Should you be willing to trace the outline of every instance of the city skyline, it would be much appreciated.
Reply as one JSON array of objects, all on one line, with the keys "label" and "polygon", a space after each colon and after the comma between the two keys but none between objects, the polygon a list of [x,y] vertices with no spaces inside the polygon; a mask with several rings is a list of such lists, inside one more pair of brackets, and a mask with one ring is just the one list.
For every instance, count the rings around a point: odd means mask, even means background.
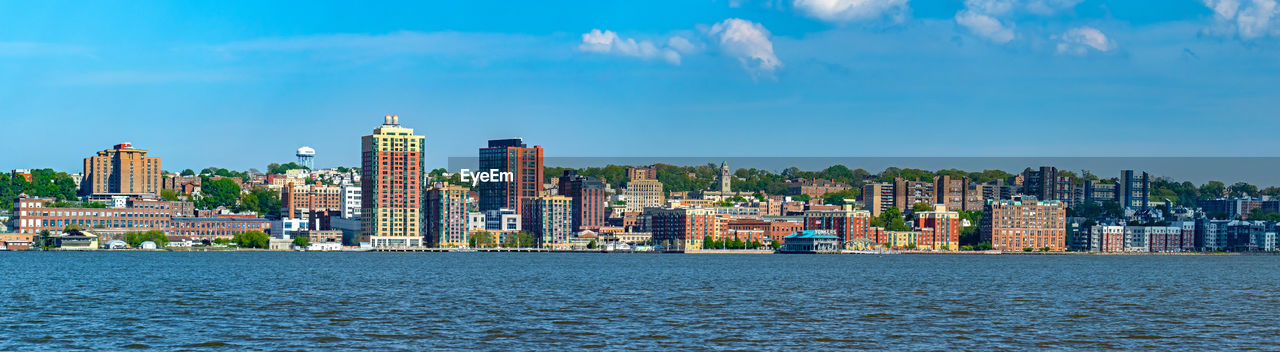
[{"label": "city skyline", "polygon": [[[349,140],[382,114],[398,114],[427,138],[427,166],[440,168],[448,157],[468,156],[487,139],[522,137],[549,150],[548,157],[721,155],[728,156],[1257,156],[1280,145],[1266,133],[1279,123],[1267,117],[1280,107],[1269,95],[1280,69],[1273,2],[1187,1],[1149,5],[1112,1],[989,1],[947,2],[869,1],[858,7],[822,7],[805,0],[780,2],[739,1],[529,4],[403,4],[319,8],[281,3],[208,5],[131,2],[0,4],[0,79],[10,83],[0,93],[0,112],[11,131],[34,131],[56,122],[92,132],[50,143],[39,134],[13,134],[11,146],[41,146],[40,153],[5,153],[0,158],[3,167],[73,170],[84,151],[129,141],[171,161],[169,171],[214,166],[243,170],[293,160],[292,152],[303,144],[317,149],[317,167],[358,165],[360,148]],[[651,143],[656,134],[681,143]],[[803,147],[785,147],[805,136]]]}]

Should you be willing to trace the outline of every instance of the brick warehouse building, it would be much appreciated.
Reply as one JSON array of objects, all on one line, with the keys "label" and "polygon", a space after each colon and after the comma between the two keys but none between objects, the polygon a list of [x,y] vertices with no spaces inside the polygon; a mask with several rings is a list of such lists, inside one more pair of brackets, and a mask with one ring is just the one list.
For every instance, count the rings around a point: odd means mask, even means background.
[{"label": "brick warehouse building", "polygon": [[122,234],[126,232],[163,231],[169,233],[171,241],[194,240],[210,240],[218,238],[229,239],[235,235],[251,231],[267,232],[270,227],[270,220],[258,218],[206,217],[174,217],[171,202],[141,198],[129,199],[127,208],[50,208],[46,206],[53,200],[38,198],[19,198],[15,203],[17,207],[15,221],[18,233],[29,234],[37,234],[43,231],[58,234],[69,224],[75,224],[96,233],[109,234]]}]

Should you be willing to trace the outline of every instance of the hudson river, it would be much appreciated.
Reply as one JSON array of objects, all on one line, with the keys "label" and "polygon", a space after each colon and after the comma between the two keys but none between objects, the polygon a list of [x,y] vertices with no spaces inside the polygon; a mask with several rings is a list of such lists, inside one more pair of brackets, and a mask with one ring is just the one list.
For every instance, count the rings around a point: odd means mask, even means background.
[{"label": "hudson river", "polygon": [[643,254],[436,253],[148,252],[0,252],[0,350],[65,349],[209,349],[288,350],[360,349],[389,350],[464,349],[501,350],[625,349],[768,350],[949,350],[1108,349],[1205,350],[1280,349],[1280,256],[782,255],[671,255]]}]

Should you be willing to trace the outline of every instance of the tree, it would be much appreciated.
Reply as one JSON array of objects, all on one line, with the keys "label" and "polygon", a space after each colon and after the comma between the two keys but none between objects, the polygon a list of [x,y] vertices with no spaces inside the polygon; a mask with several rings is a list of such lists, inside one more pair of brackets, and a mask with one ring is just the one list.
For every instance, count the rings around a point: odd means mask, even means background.
[{"label": "tree", "polygon": [[486,231],[482,231],[471,235],[468,240],[471,247],[475,248],[486,247],[491,247],[494,242],[492,234]]},{"label": "tree", "polygon": [[244,233],[233,236],[232,241],[233,243],[242,248],[269,248],[270,236],[265,233],[258,231],[249,231]]},{"label": "tree", "polygon": [[533,238],[531,234],[524,232],[520,232],[513,235],[507,237],[507,241],[504,245],[507,247],[518,248],[528,248],[533,246]]},{"label": "tree", "polygon": [[890,207],[881,214],[879,223],[884,227],[886,231],[909,231],[910,227],[904,221],[901,213],[897,207]]},{"label": "tree", "polygon": [[1256,186],[1243,182],[1238,182],[1228,187],[1228,195],[1233,198],[1238,197],[1255,196],[1259,194],[1258,189]]},{"label": "tree", "polygon": [[308,247],[310,244],[310,240],[309,236],[295,236],[292,242],[295,247]]},{"label": "tree", "polygon": [[53,246],[53,242],[51,238],[51,233],[47,230],[41,230],[35,241],[37,247],[44,249],[48,249]]},{"label": "tree", "polygon": [[770,248],[771,247],[774,249],[779,249],[781,245],[781,242],[776,239],[773,239],[770,244]]},{"label": "tree", "polygon": [[804,202],[808,202],[811,198],[812,197],[806,194],[798,194],[800,195],[795,195],[791,196],[792,200],[795,201]]},{"label": "tree", "polygon": [[923,202],[918,202],[912,205],[912,209],[913,213],[918,212],[931,211],[933,210],[933,206],[927,203]]},{"label": "tree", "polygon": [[1219,181],[1210,181],[1205,184],[1200,186],[1199,191],[1199,199],[1212,199],[1222,197],[1226,194],[1226,187],[1224,183]]},{"label": "tree", "polygon": [[1111,200],[1107,200],[1102,203],[1102,215],[1106,216],[1110,218],[1124,218],[1124,210],[1120,203],[1116,201]]},{"label": "tree", "polygon": [[140,247],[143,242],[150,241],[155,243],[158,248],[166,247],[169,242],[170,241],[163,231],[152,230],[151,231],[139,232],[126,232],[124,237],[126,242],[132,247],[136,248]]},{"label": "tree", "polygon": [[189,169],[185,169],[179,174],[182,176],[192,176],[196,175],[195,171],[191,169],[187,168]]},{"label": "tree", "polygon": [[169,189],[163,189],[160,193],[160,197],[166,201],[178,201],[179,199],[177,192],[173,190]]},{"label": "tree", "polygon": [[240,196],[240,187],[233,180],[224,178],[218,179],[207,179],[202,182],[202,187],[201,208],[208,209],[216,208],[221,206],[231,208],[237,205],[238,200]]},{"label": "tree", "polygon": [[824,204],[837,205],[846,205],[846,199],[856,199],[860,192],[853,189],[850,189],[839,192],[833,192],[825,193],[822,198]]},{"label": "tree", "polygon": [[593,239],[587,244],[587,248],[590,249],[596,249],[597,247],[597,241]]},{"label": "tree", "polygon": [[300,165],[295,162],[288,162],[290,163],[282,164],[272,163],[267,166],[267,174],[285,174],[289,170],[300,169],[304,169],[309,170],[311,169],[303,165]]}]

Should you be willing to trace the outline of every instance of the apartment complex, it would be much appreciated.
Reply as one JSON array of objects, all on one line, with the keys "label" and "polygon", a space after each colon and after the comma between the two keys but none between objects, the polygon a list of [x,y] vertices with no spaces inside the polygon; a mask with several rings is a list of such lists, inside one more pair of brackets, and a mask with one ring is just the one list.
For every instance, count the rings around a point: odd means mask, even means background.
[{"label": "apartment complex", "polygon": [[727,222],[726,217],[716,214],[712,209],[689,208],[663,209],[659,208],[646,208],[643,213],[649,223],[648,227],[652,234],[652,239],[669,251],[697,251],[702,249],[703,239],[707,237],[717,238],[725,227]]},{"label": "apartment complex", "polygon": [[98,196],[123,195],[157,195],[163,187],[162,181],[161,158],[147,156],[147,150],[136,149],[129,143],[120,143],[109,149],[97,152],[97,155],[84,159],[84,172],[81,184],[82,193]]},{"label": "apartment complex", "polygon": [[921,236],[917,238],[915,244],[918,249],[950,250],[955,251],[959,250],[959,237],[961,225],[959,213],[955,211],[948,211],[945,205],[937,205],[934,210],[915,213],[915,228],[921,229]]},{"label": "apartment complex", "polygon": [[982,241],[990,242],[995,250],[1014,251],[1028,248],[1039,249],[1046,247],[1054,251],[1066,250],[1065,204],[1057,201],[1040,201],[1030,196],[1016,196],[1008,200],[987,200],[980,226],[980,236]]},{"label": "apartment complex", "polygon": [[343,187],[317,184],[311,185],[304,184],[298,185],[289,182],[282,190],[281,198],[282,204],[282,217],[308,220],[308,214],[315,211],[332,211],[337,212],[341,211],[344,203]]},{"label": "apartment complex", "polygon": [[567,247],[571,244],[574,234],[572,227],[572,217],[573,201],[570,197],[558,196],[542,196],[524,200],[521,204],[525,207],[520,214],[522,219],[521,224],[524,231],[533,235],[534,245],[540,247]]},{"label": "apartment complex", "polygon": [[566,170],[558,180],[559,193],[572,199],[573,211],[572,209],[574,231],[581,231],[585,229],[597,230],[604,225],[605,197],[605,182],[597,178],[579,175],[574,170]]},{"label": "apartment complex", "polygon": [[[468,209],[470,204],[469,189],[455,185],[441,185],[427,190],[424,205],[425,229],[426,245],[432,247],[449,247],[466,246],[469,242],[469,224]],[[480,224],[484,221],[481,216]]]},{"label": "apartment complex", "polygon": [[362,156],[361,173],[362,199],[361,213],[362,241],[368,242],[375,247],[422,247],[422,196],[424,179],[423,164],[425,149],[425,137],[414,134],[414,130],[400,125],[397,115],[387,115],[383,124],[370,135],[362,137]]}]

